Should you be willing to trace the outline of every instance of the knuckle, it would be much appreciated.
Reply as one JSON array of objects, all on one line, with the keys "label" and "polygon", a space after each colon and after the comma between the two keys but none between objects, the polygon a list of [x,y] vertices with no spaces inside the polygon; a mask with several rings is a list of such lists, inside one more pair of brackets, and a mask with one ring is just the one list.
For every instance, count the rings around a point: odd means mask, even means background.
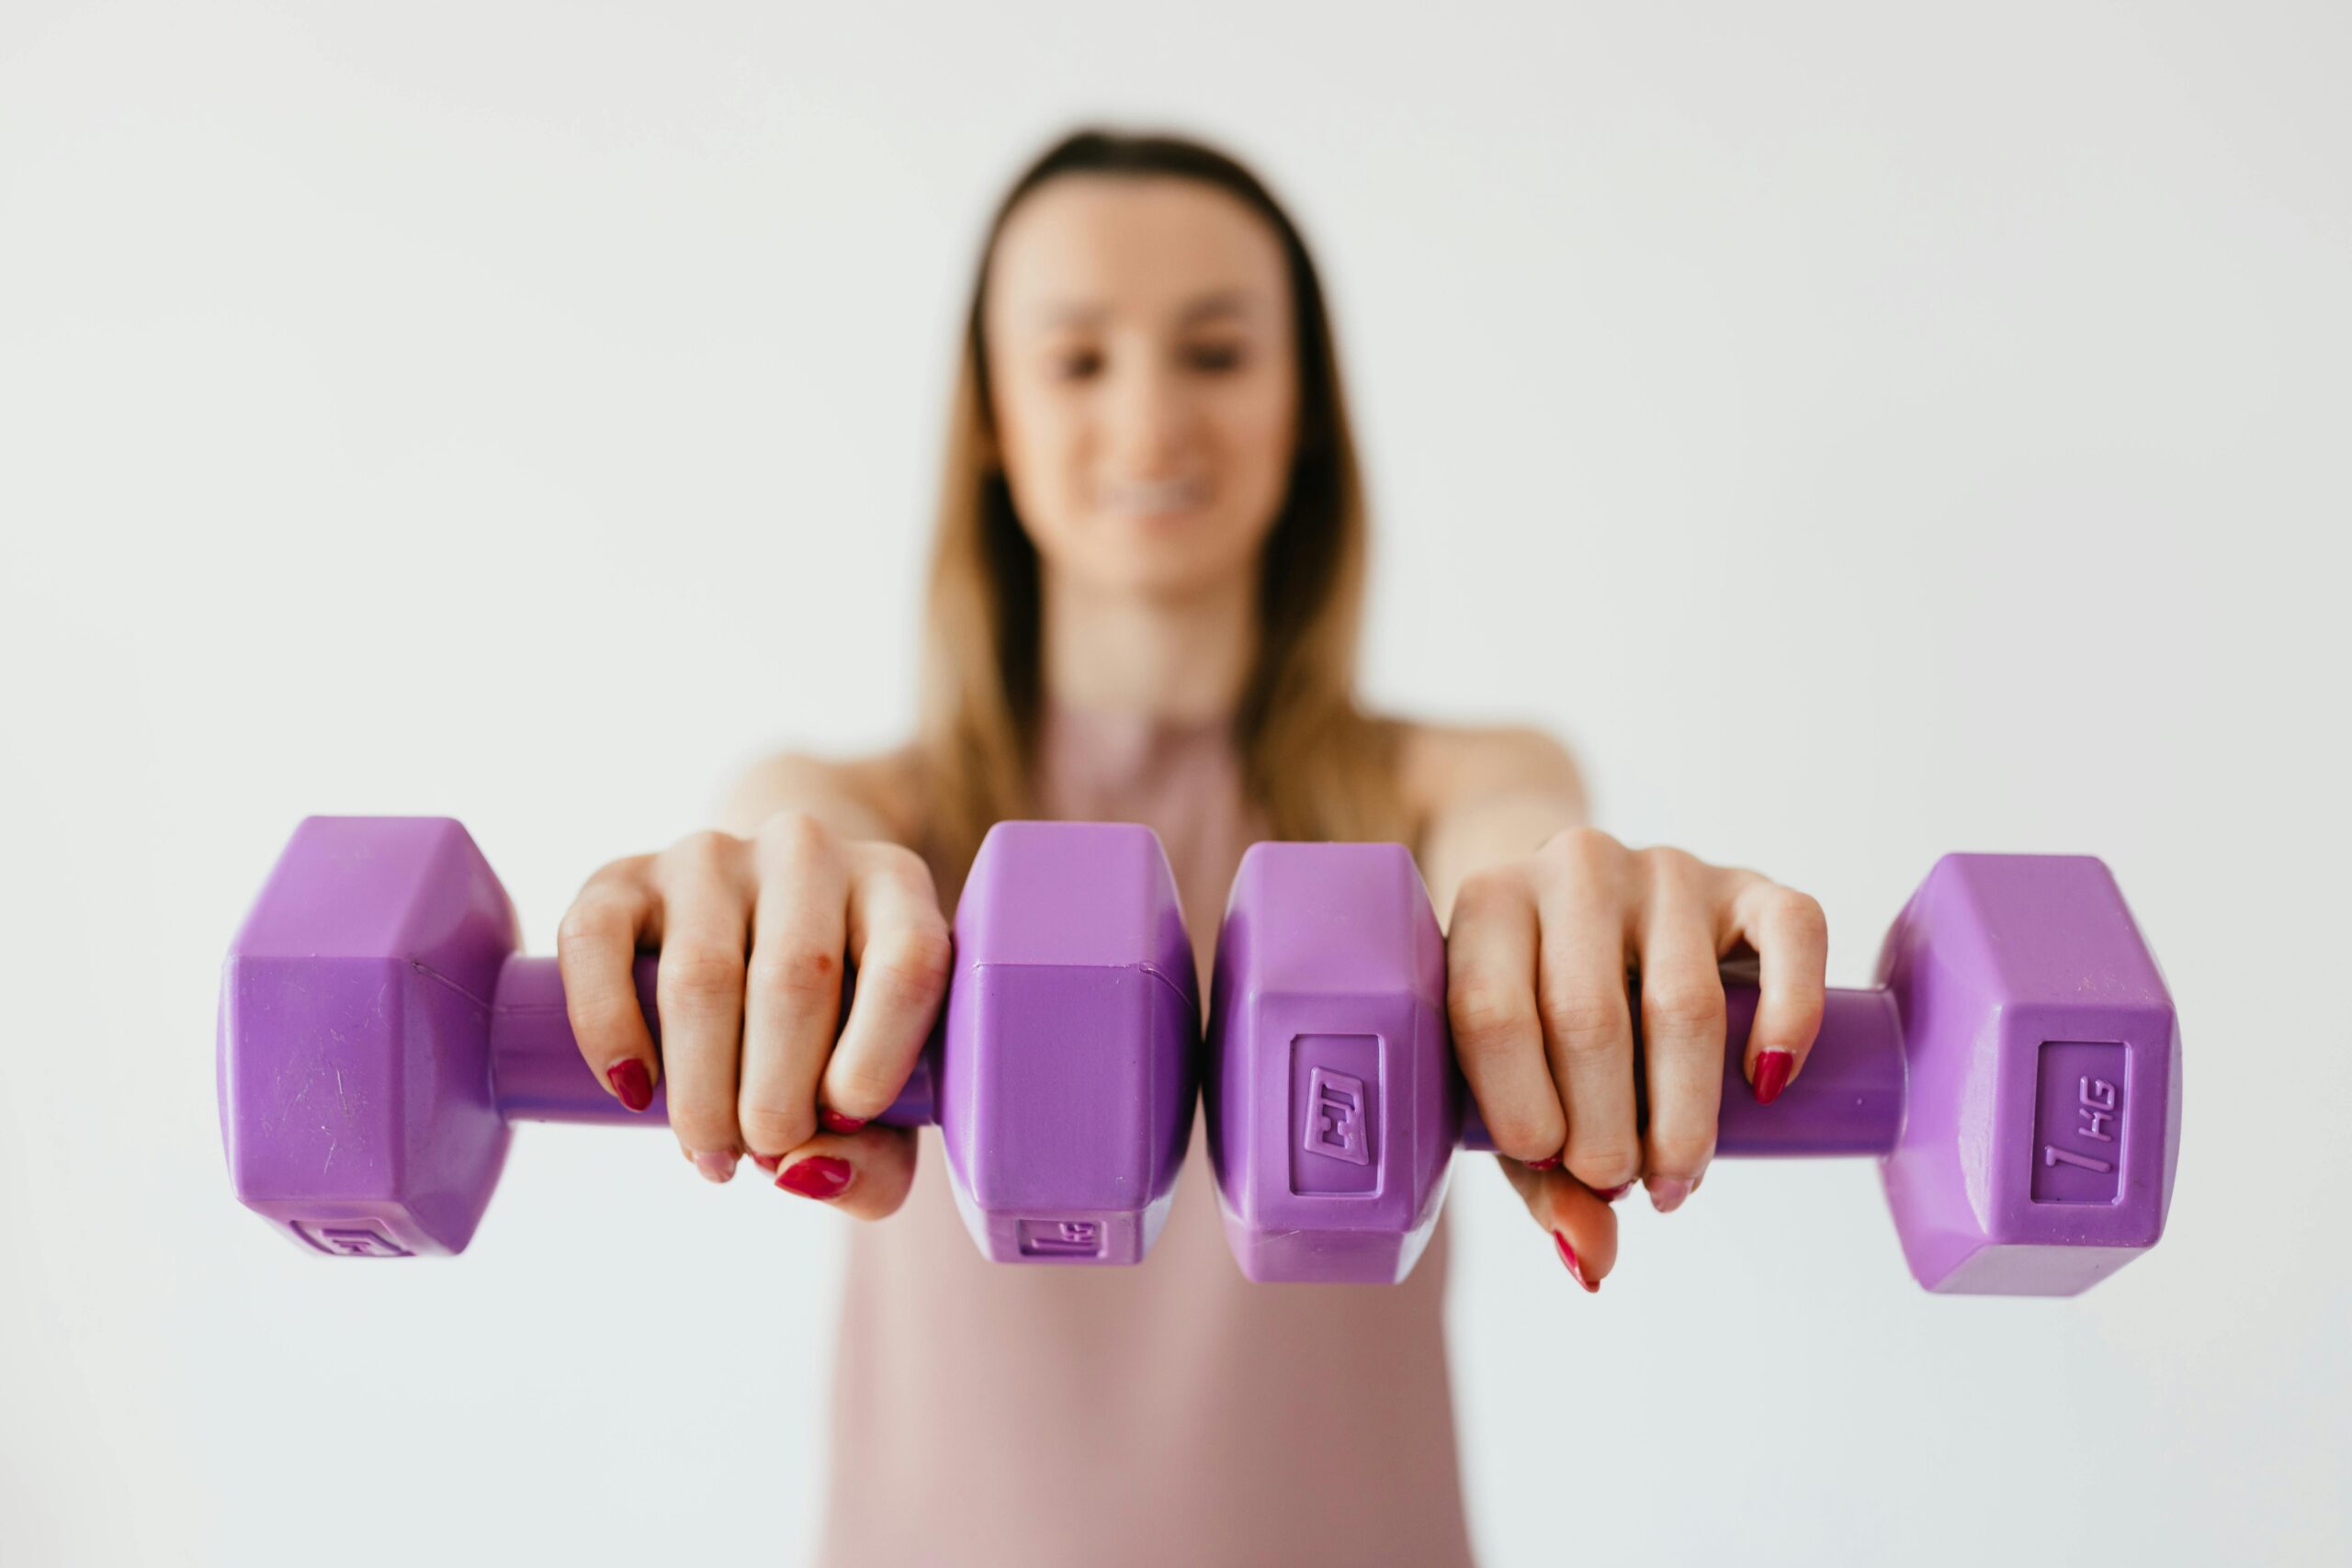
[{"label": "knuckle", "polygon": [[832,852],[833,835],[821,820],[809,812],[795,808],[778,811],[763,820],[756,830],[758,843],[763,854],[800,863]]},{"label": "knuckle", "polygon": [[716,829],[704,829],[689,834],[677,841],[663,856],[672,863],[697,870],[718,870],[728,865],[741,842],[731,836]]},{"label": "knuckle", "polygon": [[1480,1106],[1480,1116],[1497,1149],[1516,1158],[1537,1158],[1558,1149],[1560,1139],[1555,1108],[1518,1096],[1501,1098],[1493,1107]]},{"label": "knuckle", "polygon": [[1468,909],[1482,909],[1500,902],[1507,897],[1512,886],[1512,873],[1504,866],[1489,866],[1466,874],[1457,885],[1453,907],[1458,919],[1462,911]]},{"label": "knuckle", "polygon": [[678,1140],[690,1150],[719,1149],[736,1145],[740,1135],[729,1098],[693,1085],[682,1085],[672,1081],[669,1122]]},{"label": "knuckle", "polygon": [[607,923],[606,912],[582,897],[567,908],[558,924],[557,936],[559,951],[594,942]]},{"label": "knuckle", "polygon": [[819,945],[805,943],[793,943],[761,949],[753,958],[749,984],[761,994],[796,1003],[837,1000],[842,971],[841,955]]},{"label": "knuckle", "polygon": [[747,1145],[763,1152],[785,1152],[810,1140],[817,1129],[817,1120],[812,1105],[785,1106],[764,1103],[746,1103],[739,1108],[738,1118]]},{"label": "knuckle", "polygon": [[1544,1011],[1544,1023],[1562,1050],[1573,1059],[1605,1055],[1630,1043],[1630,1024],[1622,996],[1583,991],[1547,998]]},{"label": "knuckle", "polygon": [[596,869],[582,884],[574,900],[574,908],[583,904],[594,908],[605,908],[628,900],[645,886],[648,872],[655,857],[633,856],[609,862]]},{"label": "knuckle", "polygon": [[633,891],[616,883],[592,880],[565,910],[558,924],[559,943],[593,942],[606,931],[630,923],[641,899]]},{"label": "knuckle", "polygon": [[878,1063],[862,1056],[836,1056],[827,1073],[829,1102],[849,1114],[877,1114],[892,1103],[904,1081],[904,1072],[893,1072]]},{"label": "knuckle", "polygon": [[1701,862],[1687,851],[1669,845],[1655,845],[1633,852],[1634,858],[1645,867],[1652,877],[1682,882],[1692,880],[1704,869]]},{"label": "knuckle", "polygon": [[1694,1032],[1713,1028],[1724,1021],[1727,1006],[1720,986],[1699,976],[1676,976],[1661,977],[1655,986],[1644,988],[1643,1010],[1645,1020],[1654,1025],[1682,1032]]},{"label": "knuckle", "polygon": [[744,984],[745,962],[739,956],[716,948],[695,947],[663,953],[657,973],[657,984],[665,995],[694,1002],[709,1003],[741,995]]},{"label": "knuckle", "polygon": [[874,863],[879,873],[911,889],[919,889],[927,896],[933,896],[934,886],[930,865],[918,852],[907,846],[885,840],[876,840],[871,847]]},{"label": "knuckle", "polygon": [[1784,928],[1796,934],[1826,939],[1827,925],[1825,908],[1813,896],[1781,886],[1772,896],[1777,919]]},{"label": "knuckle", "polygon": [[952,964],[952,941],[944,927],[928,924],[896,931],[869,945],[860,972],[864,983],[880,982],[899,999],[918,1003],[933,998],[946,987]]},{"label": "knuckle", "polygon": [[1487,1057],[1529,1042],[1534,1021],[1532,1006],[1523,988],[1483,978],[1457,985],[1449,991],[1449,1014],[1458,1053],[1467,1056]]},{"label": "knuckle", "polygon": [[1681,1125],[1653,1123],[1650,1132],[1650,1165],[1654,1171],[1670,1175],[1694,1176],[1709,1163],[1714,1145],[1713,1128],[1704,1123]]},{"label": "knuckle", "polygon": [[1602,1189],[1633,1179],[1641,1170],[1641,1147],[1628,1131],[1581,1139],[1572,1136],[1563,1164],[1572,1176],[1589,1187]]},{"label": "knuckle", "polygon": [[630,1023],[641,1018],[636,996],[600,987],[573,999],[570,1010],[575,1035],[607,1041],[625,1031]]},{"label": "knuckle", "polygon": [[1538,856],[1574,870],[1589,873],[1616,866],[1626,853],[1625,846],[1608,832],[1587,824],[1560,830],[1539,848]]}]

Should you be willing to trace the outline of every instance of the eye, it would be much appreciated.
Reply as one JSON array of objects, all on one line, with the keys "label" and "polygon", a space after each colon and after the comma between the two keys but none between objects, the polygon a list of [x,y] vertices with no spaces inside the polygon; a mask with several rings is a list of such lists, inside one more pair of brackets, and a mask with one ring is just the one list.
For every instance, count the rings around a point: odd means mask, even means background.
[{"label": "eye", "polygon": [[1088,378],[1099,372],[1102,364],[1101,355],[1091,350],[1070,351],[1056,356],[1053,369],[1059,379],[1077,380]]},{"label": "eye", "polygon": [[1238,368],[1247,358],[1246,349],[1238,343],[1196,344],[1188,350],[1188,360],[1196,368],[1215,373]]}]

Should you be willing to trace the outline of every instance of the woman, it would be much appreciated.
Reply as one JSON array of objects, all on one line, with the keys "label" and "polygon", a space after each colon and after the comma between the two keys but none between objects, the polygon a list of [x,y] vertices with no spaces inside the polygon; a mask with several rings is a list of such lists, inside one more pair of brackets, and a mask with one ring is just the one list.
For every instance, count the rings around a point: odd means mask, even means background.
[{"label": "woman", "polygon": [[[1827,936],[1817,903],[1750,872],[1709,866],[1675,849],[1630,850],[1587,826],[1577,769],[1540,732],[1413,723],[1362,712],[1351,685],[1366,526],[1330,328],[1314,266],[1283,209],[1240,166],[1193,142],[1086,132],[1053,147],[1008,194],[982,247],[949,437],[920,735],[899,751],[853,761],[786,755],[752,769],[732,792],[724,829],[598,871],[563,919],[559,949],[573,1024],[589,1066],[637,1109],[666,1071],[671,1123],[702,1175],[724,1182],[745,1152],[784,1189],[884,1224],[854,1230],[837,1351],[827,1563],[1467,1562],[1440,1314],[1448,1251],[1442,1222],[1414,1274],[1396,1288],[1249,1285],[1226,1252],[1200,1130],[1154,1253],[1136,1269],[1047,1271],[982,1261],[956,1219],[942,1167],[910,1133],[867,1124],[901,1088],[943,996],[950,951],[946,916],[986,827],[1007,816],[1144,821],[1170,852],[1205,988],[1219,915],[1242,850],[1258,838],[1392,840],[1412,845],[1448,934],[1449,1006],[1457,1051],[1509,1178],[1577,1282],[1596,1291],[1616,1260],[1611,1201],[1635,1179],[1668,1211],[1698,1186],[1713,1149],[1725,1032],[1720,959],[1760,954],[1762,998],[1743,1072],[1767,1100],[1798,1070],[1820,1020]],[[628,984],[632,953],[657,947],[664,1045],[658,1058]],[[835,1040],[842,960],[860,980]],[[1636,1122],[1636,1021],[1650,1103]]]}]

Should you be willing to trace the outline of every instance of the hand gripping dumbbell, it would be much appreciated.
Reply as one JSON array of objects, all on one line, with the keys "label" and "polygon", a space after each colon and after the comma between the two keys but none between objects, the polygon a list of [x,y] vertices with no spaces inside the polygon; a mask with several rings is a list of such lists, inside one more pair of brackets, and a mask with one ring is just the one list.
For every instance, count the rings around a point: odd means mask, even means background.
[{"label": "hand gripping dumbbell", "polygon": [[[225,964],[219,1018],[218,1090],[226,1157],[238,1198],[301,1244],[333,1257],[458,1253],[471,1237],[506,1157],[513,1121],[663,1124],[666,1098],[634,1114],[605,1093],[576,1050],[555,959],[521,956],[514,908],[467,832],[448,818],[311,818],[300,823],[235,939]],[[907,1089],[879,1120],[893,1126],[939,1125],[957,1206],[983,1255],[1000,1261],[1109,1264],[1138,1262],[1162,1225],[1193,1123],[1200,1034],[1194,960],[1163,848],[1148,827],[1113,823],[1002,822],[984,839],[957,905],[947,1004]],[[653,956],[638,962],[637,990],[658,1043]]]},{"label": "hand gripping dumbbell", "polygon": [[[2168,1206],[2179,1137],[2180,1047],[2175,1008],[2109,869],[2095,857],[1951,854],[1937,863],[1885,937],[1873,989],[1829,990],[1821,1031],[1801,1075],[1769,1106],[1753,1100],[1740,1072],[1758,995],[1754,985],[1726,981],[1727,1032],[1718,1156],[1876,1156],[1906,1259],[1918,1283],[1940,1293],[2077,1294],[2158,1241]],[[1439,1213],[1453,1148],[1492,1149],[1450,1048],[1444,943],[1413,860],[1402,845],[1261,842],[1245,853],[1228,900],[1212,986],[1204,1115],[1228,1241],[1250,1280],[1394,1282],[1409,1273]]]}]

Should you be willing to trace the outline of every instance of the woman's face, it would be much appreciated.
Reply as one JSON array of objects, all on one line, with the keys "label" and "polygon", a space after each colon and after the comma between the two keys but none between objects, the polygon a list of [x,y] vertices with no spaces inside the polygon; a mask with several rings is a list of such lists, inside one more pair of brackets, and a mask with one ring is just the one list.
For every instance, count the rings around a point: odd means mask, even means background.
[{"label": "woman's face", "polygon": [[1292,305],[1282,248],[1272,229],[1233,195],[1179,176],[1060,175],[1030,193],[1000,232],[982,312],[998,450],[1018,516],[1050,570],[1104,589],[1179,597],[1218,587],[1250,569],[1285,497],[1296,439],[1298,381]]}]

